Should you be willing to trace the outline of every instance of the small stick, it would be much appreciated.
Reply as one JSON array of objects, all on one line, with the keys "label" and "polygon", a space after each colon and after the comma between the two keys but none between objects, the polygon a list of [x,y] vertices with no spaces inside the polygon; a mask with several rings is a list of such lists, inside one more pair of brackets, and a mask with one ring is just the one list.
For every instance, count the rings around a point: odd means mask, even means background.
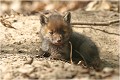
[{"label": "small stick", "polygon": [[72,57],[72,44],[69,40],[70,48],[70,63],[73,64]]},{"label": "small stick", "polygon": [[80,21],[71,23],[73,25],[108,25],[108,23],[104,22],[78,22]]},{"label": "small stick", "polygon": [[97,29],[99,28],[89,27],[82,27],[78,26],[74,26],[72,27],[79,28],[90,28],[91,29],[100,31],[108,34],[120,36],[120,34],[119,33],[115,33],[109,32],[105,30]]},{"label": "small stick", "polygon": [[114,20],[105,22],[78,22],[80,21],[76,22],[72,22],[71,25],[102,25],[106,26],[111,24],[118,23],[120,22],[120,19],[116,19],[118,20]]}]

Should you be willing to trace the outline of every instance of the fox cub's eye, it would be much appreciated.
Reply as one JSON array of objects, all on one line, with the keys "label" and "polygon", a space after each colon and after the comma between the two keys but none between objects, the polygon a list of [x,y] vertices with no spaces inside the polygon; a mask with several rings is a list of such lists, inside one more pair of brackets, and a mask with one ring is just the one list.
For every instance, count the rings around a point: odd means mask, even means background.
[{"label": "fox cub's eye", "polygon": [[63,31],[62,30],[62,34],[65,34],[67,32]]},{"label": "fox cub's eye", "polygon": [[53,32],[52,31],[48,33],[50,33],[52,36]]}]

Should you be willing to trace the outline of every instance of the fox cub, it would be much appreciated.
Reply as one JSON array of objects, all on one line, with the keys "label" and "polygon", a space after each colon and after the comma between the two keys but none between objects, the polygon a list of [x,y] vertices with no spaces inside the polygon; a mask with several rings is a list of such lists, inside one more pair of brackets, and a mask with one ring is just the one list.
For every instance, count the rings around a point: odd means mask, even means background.
[{"label": "fox cub", "polygon": [[86,64],[88,67],[92,67],[97,70],[100,66],[100,62],[101,62],[99,55],[99,52],[97,46],[87,37],[81,34],[79,34],[73,31],[70,23],[71,19],[71,13],[69,12],[67,12],[63,15],[60,14],[56,12],[53,12],[51,15],[47,16],[46,16],[43,14],[40,15],[40,22],[42,27],[40,29],[40,36],[42,40],[41,47],[40,45],[42,52],[40,54],[41,56],[48,57],[55,59],[68,60],[66,61],[70,60],[70,55],[71,45],[68,43],[71,42],[72,44],[72,56],[73,62],[80,62],[78,61],[83,60]]}]

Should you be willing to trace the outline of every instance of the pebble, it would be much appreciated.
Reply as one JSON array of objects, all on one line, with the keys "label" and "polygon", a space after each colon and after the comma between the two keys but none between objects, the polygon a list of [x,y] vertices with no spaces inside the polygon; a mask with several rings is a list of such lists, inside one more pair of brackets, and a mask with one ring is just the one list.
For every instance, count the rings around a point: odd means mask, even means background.
[{"label": "pebble", "polygon": [[27,64],[18,69],[18,71],[24,74],[29,74],[34,71],[34,69],[36,68],[31,65]]},{"label": "pebble", "polygon": [[32,57],[28,57],[26,62],[23,64],[32,64],[33,62],[33,58]]},{"label": "pebble", "polygon": [[113,68],[105,67],[103,70],[104,73],[113,73],[114,71],[114,69]]},{"label": "pebble", "polygon": [[29,51],[26,49],[19,49],[18,52],[20,53],[24,53]]}]

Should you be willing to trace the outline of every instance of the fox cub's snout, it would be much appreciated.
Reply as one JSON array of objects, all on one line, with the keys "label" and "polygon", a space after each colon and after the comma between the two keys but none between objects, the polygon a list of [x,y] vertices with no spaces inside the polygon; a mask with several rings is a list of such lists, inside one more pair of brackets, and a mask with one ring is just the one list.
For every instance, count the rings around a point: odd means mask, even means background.
[{"label": "fox cub's snout", "polygon": [[72,13],[68,12],[64,15],[57,14],[51,15],[48,17],[47,17],[44,15],[40,15],[40,22],[42,26],[41,28],[41,32],[40,30],[42,37],[43,35],[43,39],[47,40],[53,44],[56,45],[61,45],[67,42],[69,39],[71,35],[72,31],[70,24],[71,14]]}]

